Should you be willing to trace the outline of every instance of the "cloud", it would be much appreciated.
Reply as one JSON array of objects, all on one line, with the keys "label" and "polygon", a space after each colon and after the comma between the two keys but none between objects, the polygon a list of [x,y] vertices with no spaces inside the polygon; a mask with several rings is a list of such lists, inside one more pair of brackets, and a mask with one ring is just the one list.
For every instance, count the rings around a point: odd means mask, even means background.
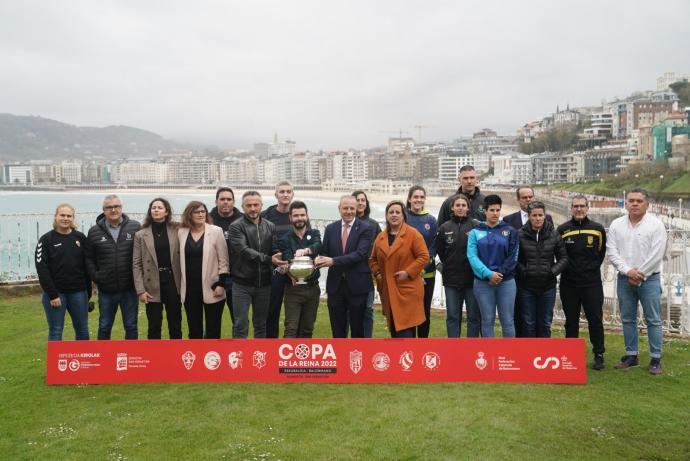
[{"label": "cloud", "polygon": [[152,130],[167,137],[215,143],[227,147],[244,147],[271,139],[275,129],[281,138],[292,138],[304,149],[363,147],[384,144],[386,135],[380,131],[402,129],[413,133],[416,124],[431,125],[423,132],[425,139],[449,139],[490,126],[508,135],[525,122],[551,112],[557,104],[590,105],[640,89],[654,89],[656,77],[665,71],[690,71],[690,57],[684,39],[690,4],[677,0],[658,8],[652,2],[466,2],[376,1],[320,2],[314,1],[190,2],[6,2],[0,5],[0,81],[0,106],[8,113],[41,115],[80,125],[126,124]]}]

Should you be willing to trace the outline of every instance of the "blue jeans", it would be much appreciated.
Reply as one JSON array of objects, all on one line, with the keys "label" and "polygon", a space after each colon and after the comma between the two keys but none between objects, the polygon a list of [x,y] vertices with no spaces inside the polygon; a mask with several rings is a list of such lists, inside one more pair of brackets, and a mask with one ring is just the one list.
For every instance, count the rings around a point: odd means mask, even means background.
[{"label": "blue jeans", "polygon": [[516,287],[515,280],[511,279],[494,286],[489,285],[488,281],[482,280],[474,279],[474,292],[479,308],[481,316],[481,335],[485,338],[489,338],[494,337],[494,328],[496,313],[497,310],[504,338],[511,338],[515,337],[514,317],[514,305],[516,293]]},{"label": "blue jeans", "polygon": [[446,323],[447,327],[447,334],[449,338],[459,338],[461,335],[462,311],[463,302],[465,303],[467,314],[467,337],[479,337],[480,333],[480,321],[481,317],[478,304],[472,287],[460,288],[445,286],[446,305],[447,315]]},{"label": "blue jeans", "polygon": [[643,312],[646,324],[651,358],[660,358],[662,351],[661,291],[660,277],[658,273],[650,276],[638,286],[629,286],[627,277],[619,274],[617,282],[617,292],[625,342],[626,355],[638,355],[638,331],[637,324],[638,302],[642,304]]},{"label": "blue jeans", "polygon": [[375,298],[374,289],[369,292],[367,299],[367,303],[365,308],[364,317],[364,338],[372,338],[373,336],[374,313],[373,310],[374,296]]},{"label": "blue jeans", "polygon": [[522,312],[522,337],[551,338],[551,325],[553,317],[553,312],[556,296],[556,288],[554,287],[540,294],[535,293],[523,288],[518,289]]},{"label": "blue jeans", "polygon": [[125,332],[125,339],[138,339],[138,305],[139,301],[135,290],[112,293],[107,293],[99,292],[99,317],[98,340],[107,340],[111,339],[111,332],[119,304],[122,311],[122,319]]},{"label": "blue jeans", "polygon": [[233,282],[232,296],[233,307],[235,315],[235,321],[233,325],[233,338],[247,339],[249,331],[249,322],[248,318],[250,305],[253,307],[252,316],[252,322],[254,330],[254,338],[266,338],[266,329],[271,291],[270,285],[260,287],[246,286]]},{"label": "blue jeans", "polygon": [[73,293],[58,293],[61,303],[60,308],[53,308],[50,304],[50,300],[47,294],[43,291],[42,301],[45,311],[49,329],[48,341],[61,341],[63,332],[65,313],[69,312],[75,332],[75,340],[89,340],[88,319],[88,295],[87,290]]}]

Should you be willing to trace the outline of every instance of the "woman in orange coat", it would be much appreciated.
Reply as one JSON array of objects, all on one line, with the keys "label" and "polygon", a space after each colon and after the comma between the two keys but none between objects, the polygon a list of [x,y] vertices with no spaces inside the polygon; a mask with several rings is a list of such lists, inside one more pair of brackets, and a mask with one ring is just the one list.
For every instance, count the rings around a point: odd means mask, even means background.
[{"label": "woman in orange coat", "polygon": [[416,327],[426,320],[423,306],[424,286],[422,271],[430,258],[423,236],[412,227],[406,224],[405,205],[399,201],[392,201],[386,207],[386,231],[379,234],[375,240],[369,261],[369,265],[376,280],[377,288],[380,293],[384,315],[386,316],[392,338],[415,338]]}]

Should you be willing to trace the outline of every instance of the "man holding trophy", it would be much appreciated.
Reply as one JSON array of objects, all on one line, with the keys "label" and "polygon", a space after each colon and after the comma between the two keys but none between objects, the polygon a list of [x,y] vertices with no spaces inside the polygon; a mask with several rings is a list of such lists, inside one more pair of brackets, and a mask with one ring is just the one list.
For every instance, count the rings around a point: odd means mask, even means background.
[{"label": "man holding trophy", "polygon": [[279,253],[273,256],[273,265],[286,268],[292,283],[286,285],[284,297],[285,316],[284,331],[284,338],[311,338],[319,304],[320,290],[318,282],[320,274],[319,269],[315,269],[313,260],[318,254],[321,249],[321,236],[319,230],[311,228],[306,203],[299,201],[295,201],[290,204],[289,211],[289,216],[292,227],[291,231],[283,235],[278,242]]}]

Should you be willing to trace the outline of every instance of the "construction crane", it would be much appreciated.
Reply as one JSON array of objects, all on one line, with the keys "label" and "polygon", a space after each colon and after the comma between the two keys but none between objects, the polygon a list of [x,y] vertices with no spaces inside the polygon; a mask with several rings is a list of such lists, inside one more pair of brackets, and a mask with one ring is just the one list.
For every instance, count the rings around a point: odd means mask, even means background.
[{"label": "construction crane", "polygon": [[397,130],[381,130],[378,132],[382,133],[386,133],[391,134],[389,133],[394,133],[399,135],[398,138],[401,139],[403,134],[407,134],[410,132],[399,129]]},{"label": "construction crane", "polygon": [[429,128],[433,126],[429,125],[423,125],[419,124],[421,125],[415,125],[414,128],[417,129],[418,135],[418,137],[417,142],[421,143],[422,139],[422,129],[425,128]]}]

